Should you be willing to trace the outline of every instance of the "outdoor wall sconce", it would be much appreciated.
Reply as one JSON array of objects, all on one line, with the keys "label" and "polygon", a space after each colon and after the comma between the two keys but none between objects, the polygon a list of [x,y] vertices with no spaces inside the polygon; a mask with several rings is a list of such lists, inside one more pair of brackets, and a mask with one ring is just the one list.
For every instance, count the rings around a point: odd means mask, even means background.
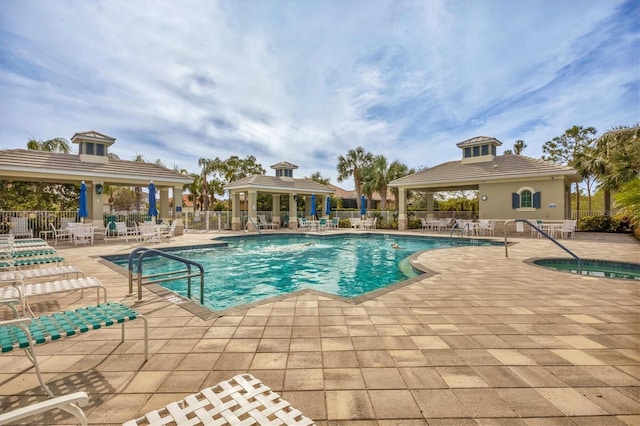
[{"label": "outdoor wall sconce", "polygon": [[96,194],[101,195],[103,192],[103,185],[101,184],[96,184],[95,187]]},{"label": "outdoor wall sconce", "polygon": [[481,199],[482,201],[486,201],[488,199],[487,195],[482,195]]},{"label": "outdoor wall sconce", "polygon": [[297,195],[294,195],[293,199],[294,197],[294,201],[297,201],[298,197]]}]

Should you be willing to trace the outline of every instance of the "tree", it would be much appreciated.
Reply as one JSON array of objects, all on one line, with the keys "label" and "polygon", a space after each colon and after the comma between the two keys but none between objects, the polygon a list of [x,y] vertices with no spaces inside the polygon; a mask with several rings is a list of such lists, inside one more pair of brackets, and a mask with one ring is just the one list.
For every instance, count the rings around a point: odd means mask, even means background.
[{"label": "tree", "polygon": [[365,169],[364,176],[363,192],[370,194],[374,192],[379,192],[381,199],[381,203],[380,207],[383,211],[387,209],[387,196],[388,183],[390,182],[389,167],[386,157],[383,155],[378,155],[373,157],[370,165]]},{"label": "tree", "polygon": [[615,191],[622,185],[636,178],[640,169],[640,126],[636,125],[635,127],[620,126],[600,136],[594,143],[584,161],[595,176],[604,193],[604,207],[606,214],[611,210],[611,191]]},{"label": "tree", "polygon": [[[389,182],[411,174],[415,173],[415,171],[412,167],[411,169],[406,165],[396,160],[390,164],[389,169],[387,174],[388,176]],[[398,208],[399,204],[399,189],[396,187],[391,187],[390,190],[394,197],[396,208]]]},{"label": "tree", "polygon": [[71,149],[68,141],[64,138],[59,137],[44,141],[40,140],[36,140],[33,136],[27,143],[27,149],[31,150],[51,152],[70,153]]},{"label": "tree", "polygon": [[324,185],[328,185],[331,179],[322,177],[321,173],[318,171],[319,172],[315,172],[308,178],[306,178],[321,184]]},{"label": "tree", "polygon": [[[579,172],[581,176],[585,176],[587,170],[577,169],[583,165],[576,162],[577,157],[580,153],[584,152],[585,148],[591,144],[593,140],[592,136],[596,134],[596,129],[592,127],[583,128],[582,126],[574,126],[565,131],[563,135],[546,142],[543,146],[543,151],[545,154],[541,159],[567,165],[575,168]],[[579,182],[576,182],[576,209],[580,211]]]},{"label": "tree", "polygon": [[522,153],[527,146],[523,140],[518,140],[514,143],[513,150],[509,149],[504,150],[503,154],[507,155],[514,154],[518,155],[522,155]]},{"label": "tree", "polygon": [[[139,212],[141,211],[141,204],[143,196],[143,192],[142,187],[138,186],[136,186],[135,188],[134,186],[135,200],[136,198],[135,207],[136,211]],[[141,154],[137,154],[134,158],[133,161],[135,162],[146,163],[148,162],[145,157]]]},{"label": "tree", "polygon": [[355,149],[349,150],[346,157],[339,155],[337,168],[338,174],[337,181],[341,182],[351,176],[353,177],[355,186],[357,207],[359,211],[361,207],[362,183],[362,175],[365,168],[369,166],[373,159],[373,155],[365,151],[363,147],[360,146]]},{"label": "tree", "polygon": [[[0,181],[0,209],[7,210],[67,210],[77,206],[79,187],[73,184],[51,184],[40,182]],[[54,138],[46,141],[38,140],[32,137],[27,143],[27,148],[31,150],[64,153],[70,153],[70,147],[68,141],[63,138]]]}]

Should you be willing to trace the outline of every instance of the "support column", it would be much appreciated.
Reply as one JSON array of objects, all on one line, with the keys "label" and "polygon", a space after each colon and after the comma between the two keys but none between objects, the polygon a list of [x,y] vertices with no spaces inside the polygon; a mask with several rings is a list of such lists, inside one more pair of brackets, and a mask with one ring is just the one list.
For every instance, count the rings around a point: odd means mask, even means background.
[{"label": "support column", "polygon": [[398,218],[398,230],[407,230],[407,225],[406,202],[406,188],[399,188],[399,195]]},{"label": "support column", "polygon": [[[103,198],[105,195],[102,191],[104,191],[104,181],[94,181],[92,182],[85,182],[87,189],[87,201],[88,215],[87,219],[91,220],[95,226],[104,226]],[[101,194],[96,194],[96,187],[99,183],[102,189],[101,190]]]},{"label": "support column", "polygon": [[169,188],[165,187],[161,187],[163,188],[159,188],[159,217],[167,219],[169,216],[169,203],[168,198],[169,192]]},{"label": "support column", "polygon": [[232,219],[231,228],[233,231],[237,231],[241,230],[240,206],[240,199],[239,192],[234,192],[230,192],[230,196],[232,200]]},{"label": "support column", "polygon": [[276,223],[279,224],[281,223],[280,212],[280,194],[273,194],[272,197],[272,223]]},{"label": "support column", "polygon": [[256,230],[254,224],[258,224],[257,211],[257,191],[251,189],[248,193],[248,215],[254,223],[248,222],[247,225],[247,230]]},{"label": "support column", "polygon": [[179,236],[184,234],[183,211],[182,186],[177,186],[172,189],[173,201],[173,221],[177,221],[175,231],[175,235]]},{"label": "support column", "polygon": [[297,194],[289,194],[289,225],[288,225],[290,229],[297,229],[298,227],[297,212],[297,202],[295,198]]},{"label": "support column", "polygon": [[434,195],[431,191],[426,194],[427,212],[427,217],[430,218],[434,218]]}]

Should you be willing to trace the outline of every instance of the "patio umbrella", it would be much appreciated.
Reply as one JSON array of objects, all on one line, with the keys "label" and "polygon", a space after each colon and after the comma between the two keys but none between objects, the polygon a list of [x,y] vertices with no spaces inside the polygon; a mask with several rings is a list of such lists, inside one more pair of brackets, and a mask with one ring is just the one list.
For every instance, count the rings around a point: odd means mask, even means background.
[{"label": "patio umbrella", "polygon": [[365,216],[366,214],[366,200],[364,195],[362,195],[361,198],[361,206],[360,210],[361,216]]},{"label": "patio umbrella", "polygon": [[329,216],[331,212],[331,199],[328,195],[326,198],[326,203],[325,212],[327,216]]},{"label": "patio umbrella", "polygon": [[80,187],[79,204],[79,208],[78,215],[81,220],[87,217],[88,217],[87,202],[87,196],[86,192],[87,190],[86,185],[84,181],[83,180]]},{"label": "patio umbrella", "polygon": [[154,184],[152,180],[148,186],[149,194],[149,206],[148,215],[152,217],[156,217],[158,216],[158,212],[156,206],[156,189]]},{"label": "patio umbrella", "polygon": [[312,194],[311,199],[311,212],[312,218],[315,218],[316,214],[316,198],[315,194]]}]

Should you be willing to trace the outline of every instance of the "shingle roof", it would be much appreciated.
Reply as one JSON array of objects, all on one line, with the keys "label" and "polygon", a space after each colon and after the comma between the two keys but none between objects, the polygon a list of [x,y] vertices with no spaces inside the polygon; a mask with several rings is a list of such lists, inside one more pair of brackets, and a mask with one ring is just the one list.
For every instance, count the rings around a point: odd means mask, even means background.
[{"label": "shingle roof", "polygon": [[46,173],[69,176],[70,178],[85,179],[85,177],[98,177],[103,178],[105,182],[128,180],[151,180],[180,183],[189,183],[194,180],[189,177],[152,163],[144,163],[110,158],[107,164],[89,162],[80,160],[80,155],[20,149],[10,149],[8,150],[0,150],[0,176],[7,175],[12,171],[17,172],[31,172],[35,175]]},{"label": "shingle roof", "polygon": [[576,170],[570,167],[520,155],[504,155],[495,157],[492,161],[469,163],[464,164],[460,161],[447,162],[405,177],[394,180],[388,185],[396,187],[410,187],[417,188],[421,186],[433,186],[486,181],[496,181],[519,177],[525,178],[562,175],[573,181],[579,180]]},{"label": "shingle roof", "polygon": [[462,148],[464,147],[473,146],[477,145],[484,144],[491,142],[498,146],[503,145],[500,141],[493,137],[482,136],[478,136],[471,138],[461,142],[460,142],[455,145]]},{"label": "shingle roof", "polygon": [[237,189],[259,189],[266,192],[289,192],[312,193],[318,193],[329,194],[335,192],[331,188],[309,179],[299,179],[287,177],[280,177],[261,175],[254,175],[235,181],[224,186],[225,190]]},{"label": "shingle roof", "polygon": [[299,167],[298,166],[288,162],[284,161],[280,162],[270,166],[270,168],[275,169],[296,169]]}]

